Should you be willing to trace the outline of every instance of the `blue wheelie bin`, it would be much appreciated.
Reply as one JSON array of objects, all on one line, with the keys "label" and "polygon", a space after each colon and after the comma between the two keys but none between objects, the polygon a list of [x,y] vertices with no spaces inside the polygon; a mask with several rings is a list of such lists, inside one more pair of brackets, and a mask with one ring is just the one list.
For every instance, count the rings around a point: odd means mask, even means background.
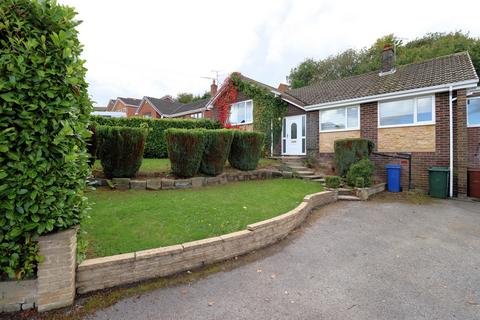
[{"label": "blue wheelie bin", "polygon": [[390,164],[385,166],[385,167],[387,171],[387,190],[390,192],[400,192],[401,190],[400,184],[401,170],[401,166],[398,164]]}]

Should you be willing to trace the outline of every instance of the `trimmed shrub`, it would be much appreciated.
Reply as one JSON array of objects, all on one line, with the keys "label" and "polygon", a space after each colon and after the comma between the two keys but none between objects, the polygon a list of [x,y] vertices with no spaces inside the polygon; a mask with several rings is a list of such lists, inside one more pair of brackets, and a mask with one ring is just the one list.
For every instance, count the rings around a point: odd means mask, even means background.
[{"label": "trimmed shrub", "polygon": [[142,162],[145,142],[147,135],[147,130],[140,128],[112,127],[111,126],[98,126],[96,130],[98,149],[97,154],[101,162],[104,174],[108,178],[130,178],[135,176],[140,167]]},{"label": "trimmed shrub", "polygon": [[368,159],[362,159],[356,163],[351,166],[347,174],[347,184],[350,186],[356,186],[357,181],[358,177],[363,179],[363,187],[368,187],[372,185],[372,179],[374,171],[374,163]]},{"label": "trimmed shrub", "polygon": [[342,182],[341,177],[337,176],[326,176],[325,179],[326,187],[332,189],[336,189],[340,187]]},{"label": "trimmed shrub", "polygon": [[193,129],[203,128],[206,129],[221,129],[220,122],[207,119],[165,119],[131,118],[109,118],[94,116],[91,120],[101,125],[129,127],[141,127],[148,128],[149,132],[145,145],[144,158],[167,158],[168,154],[164,131],[170,128]]},{"label": "trimmed shrub", "polygon": [[355,181],[355,187],[358,188],[364,188],[365,186],[365,179],[362,177],[357,177]]},{"label": "trimmed shrub", "polygon": [[35,276],[36,264],[40,260],[36,238],[41,235],[66,229],[79,224],[88,206],[84,191],[90,170],[87,162],[86,141],[91,134],[87,129],[92,105],[88,96],[84,62],[81,58],[82,47],[78,40],[76,27],[80,23],[74,20],[75,13],[73,9],[50,0],[39,1],[23,0],[1,0],[0,5],[0,278],[21,279]]},{"label": "trimmed shrub", "polygon": [[91,136],[87,141],[87,151],[89,155],[89,158],[88,163],[91,168],[94,164],[97,157],[97,141],[96,130],[96,126],[94,123],[90,125],[89,130],[90,130],[92,135]]},{"label": "trimmed shrub", "polygon": [[265,133],[255,132],[250,132],[235,130],[229,157],[229,162],[232,167],[242,170],[255,170],[261,157],[264,144],[265,137]]},{"label": "trimmed shrub", "polygon": [[335,159],[336,171],[339,176],[345,177],[351,165],[362,159],[368,159],[373,151],[375,146],[373,142],[370,140],[362,138],[350,138],[348,139],[342,139],[334,141]]},{"label": "trimmed shrub", "polygon": [[208,175],[218,175],[222,173],[224,169],[225,163],[228,158],[230,151],[234,135],[234,131],[230,130],[223,129],[221,130],[205,130],[205,149],[201,163],[200,167],[200,171]]},{"label": "trimmed shrub", "polygon": [[205,130],[201,129],[178,129],[172,128],[166,130],[165,134],[167,145],[169,160],[170,158],[172,172],[177,176],[186,178],[194,176],[198,172],[202,159],[205,148],[206,137],[205,136]]}]

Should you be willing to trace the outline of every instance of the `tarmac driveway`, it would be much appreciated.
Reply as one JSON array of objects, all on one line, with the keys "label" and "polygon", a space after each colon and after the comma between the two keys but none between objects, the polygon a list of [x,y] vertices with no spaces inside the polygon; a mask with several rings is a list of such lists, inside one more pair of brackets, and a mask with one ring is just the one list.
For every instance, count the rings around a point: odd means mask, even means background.
[{"label": "tarmac driveway", "polygon": [[393,201],[385,195],[372,201],[364,202],[339,202],[316,211],[308,223],[282,244],[276,245],[282,249],[261,257],[255,261],[226,272],[217,273],[191,284],[157,290],[138,297],[125,299],[107,309],[99,311],[90,319],[346,319],[480,319],[480,203],[436,200],[428,204],[418,205],[405,201]]}]

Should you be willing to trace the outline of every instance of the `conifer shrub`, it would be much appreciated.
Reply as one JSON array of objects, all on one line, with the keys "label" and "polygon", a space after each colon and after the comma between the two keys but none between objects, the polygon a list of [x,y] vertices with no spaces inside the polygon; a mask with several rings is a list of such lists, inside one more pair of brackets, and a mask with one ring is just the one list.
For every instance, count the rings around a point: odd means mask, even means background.
[{"label": "conifer shrub", "polygon": [[229,157],[229,162],[232,167],[242,170],[254,170],[257,166],[262,154],[265,138],[265,134],[260,132],[248,132],[244,131],[236,130],[233,139]]},{"label": "conifer shrub", "polygon": [[234,130],[220,129],[222,130],[205,130],[205,150],[202,159],[200,167],[200,171],[205,174],[214,176],[222,173],[224,169],[225,163],[228,158],[230,151],[234,135]]},{"label": "conifer shrub", "polygon": [[368,159],[373,151],[375,147],[374,143],[370,140],[362,138],[350,138],[337,140],[334,143],[335,160],[336,172],[340,177],[345,177],[351,165],[362,159]]},{"label": "conifer shrub", "polygon": [[357,186],[360,180],[363,180],[363,187],[368,187],[372,185],[373,176],[375,167],[373,162],[368,159],[363,159],[351,165],[351,166],[347,174],[347,184],[350,186]]},{"label": "conifer shrub", "polygon": [[98,148],[97,155],[100,159],[104,174],[108,178],[130,178],[135,176],[141,165],[143,157],[145,142],[147,135],[147,130],[142,128],[115,127],[113,126],[97,126],[96,131]]},{"label": "conifer shrub", "polygon": [[168,154],[171,164],[171,169],[174,174],[179,177],[185,177],[183,178],[193,177],[199,170],[205,148],[206,138],[205,130],[201,129],[182,129],[170,128],[165,131],[165,135]]}]

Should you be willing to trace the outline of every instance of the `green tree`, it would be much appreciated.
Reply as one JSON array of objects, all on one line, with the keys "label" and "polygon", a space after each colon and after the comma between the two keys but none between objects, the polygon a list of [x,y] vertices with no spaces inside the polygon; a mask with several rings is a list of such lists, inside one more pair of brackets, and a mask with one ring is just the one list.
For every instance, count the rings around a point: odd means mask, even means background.
[{"label": "green tree", "polygon": [[471,57],[477,73],[480,73],[480,39],[468,36],[470,34],[459,31],[450,33],[430,33],[405,44],[398,38],[391,34],[378,39],[375,42],[372,46],[358,50],[352,49],[345,50],[344,52],[319,60],[307,59],[296,67],[292,69],[288,77],[291,88],[297,88],[308,85],[319,80],[330,80],[364,73],[379,70],[381,65],[381,54],[385,44],[391,44],[395,46],[396,50],[396,61],[397,65],[401,65],[416,62],[441,56],[464,51],[468,51]]},{"label": "green tree", "polygon": [[178,94],[176,100],[178,102],[187,104],[188,103],[195,102],[201,100],[206,99],[211,97],[210,92],[206,92],[202,95],[193,95],[192,93],[188,93],[184,92]]}]

